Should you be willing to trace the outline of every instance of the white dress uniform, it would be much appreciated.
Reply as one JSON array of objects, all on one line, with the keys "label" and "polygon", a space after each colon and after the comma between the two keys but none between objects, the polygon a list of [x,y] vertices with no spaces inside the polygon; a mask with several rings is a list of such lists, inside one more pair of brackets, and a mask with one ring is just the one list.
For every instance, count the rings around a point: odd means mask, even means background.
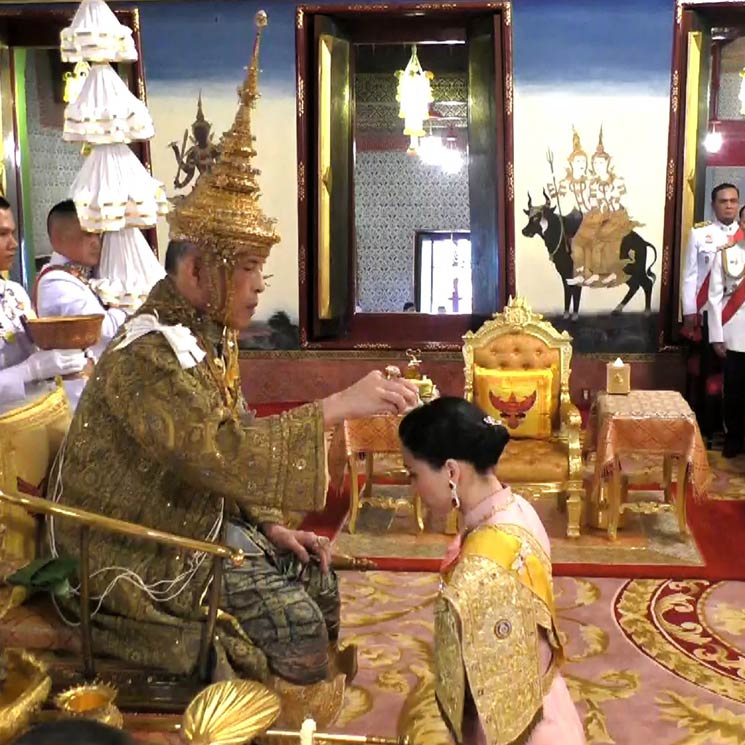
[{"label": "white dress uniform", "polygon": [[738,309],[725,325],[722,321],[722,313],[730,297],[742,280],[745,269],[745,240],[735,245],[718,252],[714,258],[709,289],[709,339],[711,343],[724,342],[728,350],[745,353],[745,304]]},{"label": "white dress uniform", "polygon": [[[686,252],[681,294],[682,298],[682,309],[684,315],[693,315],[698,313],[697,302],[697,295],[711,269],[718,250],[732,241],[739,227],[736,220],[728,226],[716,220],[698,224],[692,228],[689,237]],[[708,310],[706,302],[700,311]]]},{"label": "white dress uniform", "polygon": [[[85,268],[76,273],[63,269],[55,270],[51,267],[71,264],[67,258],[55,252],[50,259],[49,268],[45,267],[38,281],[35,291],[35,301],[37,314],[41,317],[105,314],[100,341],[87,351],[96,362],[127,317],[123,310],[116,308],[107,309],[89,284],[85,275]],[[65,381],[64,385],[73,411],[88,379],[78,378]]]},{"label": "white dress uniform", "polygon": [[727,352],[724,367],[723,415],[726,432],[725,441],[725,450],[730,449],[733,455],[741,450],[745,431],[745,303],[735,310],[727,322],[723,322],[723,313],[736,289],[745,279],[745,240],[737,244],[718,252],[714,260],[710,279],[708,322],[710,343],[724,342]]},{"label": "white dress uniform", "polygon": [[23,287],[18,283],[0,278],[0,402],[5,403],[23,399],[25,395],[24,371],[18,366],[30,356],[36,349],[27,336],[20,320],[21,315],[31,319],[35,317],[29,297]]}]

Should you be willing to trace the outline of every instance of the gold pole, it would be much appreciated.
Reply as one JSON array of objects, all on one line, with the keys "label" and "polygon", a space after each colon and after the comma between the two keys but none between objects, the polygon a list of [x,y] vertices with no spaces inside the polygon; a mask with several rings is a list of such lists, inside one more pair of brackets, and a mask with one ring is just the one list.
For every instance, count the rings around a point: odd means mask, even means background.
[{"label": "gold pole", "polygon": [[12,495],[0,490],[0,501],[5,501],[25,508],[32,513],[39,513],[72,519],[80,524],[113,532],[152,540],[170,546],[201,552],[228,559],[238,565],[242,564],[245,559],[244,553],[219,544],[179,536],[132,523],[108,517],[70,506],[59,505],[45,499],[24,495]]},{"label": "gold pole", "polygon": [[[70,506],[60,505],[45,499],[19,494],[10,494],[0,489],[0,502],[6,502],[23,507],[32,513],[38,513],[71,519],[80,524],[113,532],[151,540],[174,547],[202,552],[224,559],[228,559],[238,566],[242,565],[246,558],[243,552],[223,545],[184,537],[132,523],[108,517]],[[347,570],[364,571],[377,568],[375,562],[362,558],[349,556],[344,554],[335,554],[332,558],[332,568],[338,570]]]}]

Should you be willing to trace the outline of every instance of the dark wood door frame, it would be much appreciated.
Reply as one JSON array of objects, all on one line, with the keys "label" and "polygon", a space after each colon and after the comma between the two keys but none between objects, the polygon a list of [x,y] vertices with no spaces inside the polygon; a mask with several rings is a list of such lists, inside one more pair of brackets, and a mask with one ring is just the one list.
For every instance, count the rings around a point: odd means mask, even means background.
[{"label": "dark wood door frame", "polygon": [[[698,19],[710,16],[725,23],[730,19],[742,24],[745,17],[745,11],[734,3],[721,0],[676,0],[674,19],[667,160],[665,187],[665,202],[659,320],[658,325],[658,347],[661,352],[679,348],[684,342],[679,332],[678,313],[680,305],[680,271],[685,249],[682,221],[683,198],[685,173],[683,169],[686,140],[685,108],[686,104],[688,52],[687,47],[688,33],[696,29]],[[707,124],[716,113],[718,90],[714,84],[706,103],[708,111]],[[719,122],[718,131],[737,130],[736,134],[741,135],[742,125],[738,122]],[[707,157],[707,165],[718,165],[718,157]],[[718,54],[713,54],[712,63],[718,63]],[[697,171],[696,179],[705,177]]]},{"label": "dark wood door frame", "polygon": [[[352,315],[348,333],[339,339],[315,340],[311,332],[313,319],[314,241],[315,182],[313,170],[314,157],[312,151],[315,141],[312,98],[314,69],[312,63],[314,57],[312,29],[307,20],[310,15],[323,14],[342,19],[364,19],[371,16],[401,18],[414,15],[434,31],[441,22],[466,20],[477,15],[493,14],[499,18],[501,34],[499,38],[501,77],[495,93],[496,110],[501,114],[497,146],[498,156],[499,299],[502,305],[515,293],[514,160],[513,131],[513,94],[512,5],[509,0],[495,2],[436,3],[396,5],[300,5],[296,12],[297,144],[299,322],[301,347],[312,349],[403,349],[412,346],[424,349],[460,349],[464,332],[479,327],[485,319],[481,316],[445,316],[405,313],[369,313]],[[407,41],[406,32],[394,23],[391,27],[392,40]],[[390,330],[395,328],[395,339]]]}]

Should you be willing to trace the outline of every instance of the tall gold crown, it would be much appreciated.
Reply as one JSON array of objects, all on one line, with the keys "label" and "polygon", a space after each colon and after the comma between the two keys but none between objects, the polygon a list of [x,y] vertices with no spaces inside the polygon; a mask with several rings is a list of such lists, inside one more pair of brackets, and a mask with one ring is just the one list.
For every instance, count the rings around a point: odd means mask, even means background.
[{"label": "tall gold crown", "polygon": [[191,193],[178,203],[169,216],[171,238],[190,242],[199,246],[207,260],[225,265],[233,265],[238,256],[249,253],[266,259],[272,246],[280,240],[274,221],[264,214],[259,205],[260,192],[257,179],[261,173],[252,166],[252,160],[257,154],[251,129],[251,112],[258,98],[259,55],[261,35],[268,22],[267,15],[263,10],[256,14],[256,32],[251,59],[245,80],[238,90],[239,103],[233,126],[222,136],[220,157],[211,170],[201,176]]}]

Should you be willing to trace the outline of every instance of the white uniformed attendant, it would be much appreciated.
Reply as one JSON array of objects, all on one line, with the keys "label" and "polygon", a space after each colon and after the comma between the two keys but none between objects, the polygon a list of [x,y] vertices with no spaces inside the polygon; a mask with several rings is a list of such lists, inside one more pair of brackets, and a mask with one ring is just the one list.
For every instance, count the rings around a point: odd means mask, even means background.
[{"label": "white uniformed attendant", "polygon": [[[69,200],[54,206],[48,216],[47,224],[50,241],[54,250],[49,263],[38,275],[34,293],[34,305],[39,316],[63,316],[104,314],[100,341],[87,352],[96,362],[127,317],[123,310],[106,306],[98,296],[89,281],[101,257],[101,235],[82,231],[73,202]],[[73,409],[75,408],[86,382],[85,378],[65,382],[65,387]]]},{"label": "white uniformed attendant", "polygon": [[684,325],[689,331],[696,326],[698,314],[708,310],[706,292],[701,289],[711,269],[718,250],[724,246],[734,242],[739,226],[737,220],[739,204],[739,191],[733,184],[722,183],[712,190],[712,209],[714,221],[699,224],[691,230],[686,251],[681,295]]},{"label": "white uniformed attendant", "polygon": [[[28,338],[21,322],[22,317],[33,318],[34,314],[27,293],[20,284],[0,277],[0,405],[24,400],[26,383],[80,372],[87,362],[82,351],[68,350],[38,350]],[[12,266],[18,244],[15,237],[15,222],[8,202],[0,196],[0,271],[7,271]]]},{"label": "white uniformed attendant", "polygon": [[745,432],[745,285],[742,280],[745,275],[745,240],[717,253],[713,264],[709,289],[709,339],[717,354],[724,359],[724,402],[725,444],[722,452],[725,457],[733,457],[742,451]]}]

